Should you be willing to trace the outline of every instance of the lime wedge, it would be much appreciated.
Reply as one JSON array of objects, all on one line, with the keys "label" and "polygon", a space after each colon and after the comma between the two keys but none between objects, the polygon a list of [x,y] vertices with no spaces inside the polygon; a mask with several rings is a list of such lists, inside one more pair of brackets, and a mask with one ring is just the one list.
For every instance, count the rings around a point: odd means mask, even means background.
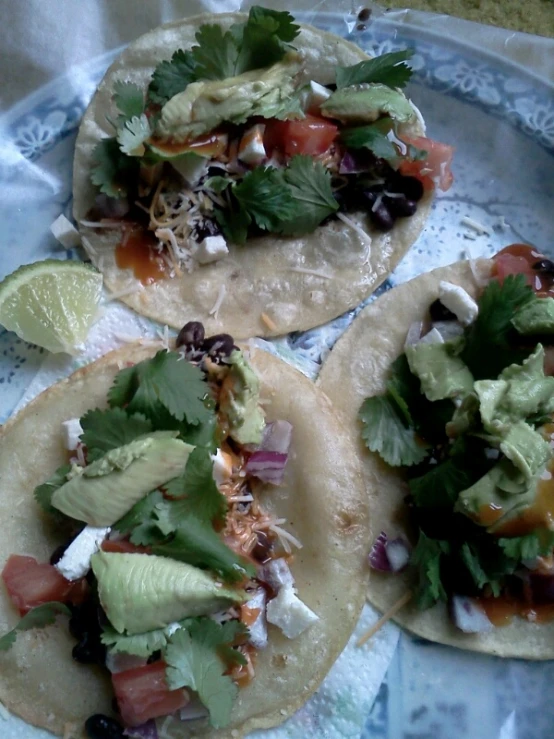
[{"label": "lime wedge", "polygon": [[90,266],[76,261],[62,261],[49,259],[20,267],[0,282],[0,324],[26,341],[42,347],[54,353],[64,352],[72,354],[76,353],[78,345],[85,340],[90,327],[94,320],[101,295],[102,275]]}]

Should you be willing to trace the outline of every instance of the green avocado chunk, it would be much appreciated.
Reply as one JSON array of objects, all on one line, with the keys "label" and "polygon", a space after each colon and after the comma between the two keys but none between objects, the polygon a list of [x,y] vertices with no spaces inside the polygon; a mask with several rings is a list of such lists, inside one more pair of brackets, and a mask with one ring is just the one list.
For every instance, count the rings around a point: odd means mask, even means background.
[{"label": "green avocado chunk", "polygon": [[187,564],[164,557],[133,553],[123,554],[101,552],[92,556],[91,565],[98,582],[99,599],[112,626],[120,633],[137,634],[161,628],[184,618],[210,614],[227,607],[233,603],[243,603],[248,598],[244,591],[224,588],[207,572]]},{"label": "green avocado chunk", "polygon": [[546,298],[538,298],[530,302],[518,311],[512,319],[512,323],[516,330],[522,335],[550,334],[554,334],[554,298],[548,297]]},{"label": "green avocado chunk", "polygon": [[264,414],[260,405],[260,383],[258,377],[245,358],[241,351],[234,350],[230,358],[230,370],[229,375],[225,382],[229,384],[229,392],[223,393],[220,407],[222,412],[226,414],[229,422],[229,435],[240,444],[261,444],[265,422]]},{"label": "green avocado chunk", "polygon": [[74,467],[71,478],[52,495],[52,505],[66,515],[95,527],[112,526],[149,492],[183,473],[188,457],[194,447],[172,437],[178,432],[155,432],[111,451],[85,468]]},{"label": "green avocado chunk", "polygon": [[385,85],[376,83],[364,83],[343,88],[336,91],[322,104],[320,109],[323,116],[339,120],[344,123],[368,123],[373,122],[385,115],[400,123],[407,123],[414,118],[415,112],[403,93]]},{"label": "green avocado chunk", "polygon": [[282,61],[262,70],[257,69],[223,80],[213,80],[193,82],[187,88],[170,99],[162,108],[161,117],[156,129],[154,138],[169,138],[178,142],[196,138],[215,129],[223,122],[242,123],[251,117],[263,113],[264,109],[275,106],[291,97],[295,91],[295,78],[301,67],[299,54],[290,51]]},{"label": "green avocado chunk", "polygon": [[460,339],[456,339],[442,343],[433,343],[419,342],[411,346],[407,346],[405,352],[411,372],[420,379],[421,389],[428,400],[435,401],[467,394],[473,389],[473,377],[469,369],[457,355],[460,347]]}]

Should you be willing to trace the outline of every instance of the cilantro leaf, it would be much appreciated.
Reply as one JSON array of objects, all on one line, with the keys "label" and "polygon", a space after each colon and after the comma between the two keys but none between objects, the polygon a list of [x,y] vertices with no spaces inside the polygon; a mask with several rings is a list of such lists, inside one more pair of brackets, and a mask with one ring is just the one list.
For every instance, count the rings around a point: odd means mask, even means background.
[{"label": "cilantro leaf", "polygon": [[67,482],[67,475],[71,469],[71,465],[67,464],[58,468],[50,479],[35,488],[34,493],[35,499],[43,509],[48,514],[58,517],[63,517],[62,513],[52,505],[52,497],[55,491]]},{"label": "cilantro leaf", "polygon": [[91,180],[93,184],[99,188],[100,192],[114,198],[127,197],[131,184],[137,180],[139,168],[138,160],[127,156],[120,150],[117,138],[113,137],[103,139],[97,144],[92,155]]},{"label": "cilantro leaf", "polygon": [[413,73],[411,68],[404,62],[413,56],[415,50],[409,49],[387,53],[348,67],[337,67],[336,74],[336,83],[338,88],[365,83],[380,83],[395,88],[403,88],[410,79]]},{"label": "cilantro leaf", "polygon": [[140,657],[148,657],[158,650],[164,649],[167,644],[169,638],[164,628],[138,634],[128,635],[117,632],[112,626],[108,624],[103,629],[101,636],[101,642],[108,647],[115,653],[122,653],[131,654]]},{"label": "cilantro leaf", "polygon": [[256,571],[254,567],[228,547],[214,530],[210,524],[190,514],[185,518],[179,521],[179,527],[175,529],[175,523],[170,504],[160,504],[156,509],[157,526],[165,536],[174,534],[167,543],[153,545],[153,554],[170,557],[185,562],[189,564],[214,570],[224,579],[230,582],[240,581],[245,575],[254,576]]},{"label": "cilantro leaf", "polygon": [[81,419],[81,425],[83,429],[83,433],[80,438],[87,448],[87,461],[90,463],[103,456],[106,452],[129,443],[138,437],[149,433],[152,429],[152,423],[141,414],[128,415],[122,408],[114,408],[106,410],[97,409],[88,411]]},{"label": "cilantro leaf", "polygon": [[461,358],[469,368],[476,380],[485,379],[496,379],[503,369],[513,363],[520,363],[531,353],[532,349],[514,349],[510,340],[510,334],[513,329],[511,321],[517,309],[525,305],[534,299],[533,290],[528,286],[524,275],[509,275],[501,284],[496,280],[492,280],[486,287],[479,300],[479,312],[475,322],[466,330],[465,346],[460,355]]},{"label": "cilantro leaf", "polygon": [[313,232],[323,220],[337,211],[339,206],[332,192],[330,172],[319,162],[314,161],[309,155],[296,155],[291,160],[288,167],[282,171],[284,178],[290,189],[296,208],[294,215],[283,223],[280,229],[285,235],[294,235]]},{"label": "cilantro leaf", "polygon": [[294,17],[286,11],[277,11],[257,6],[253,6],[250,11],[247,23],[235,26],[231,29],[240,50],[236,65],[236,74],[240,74],[250,70],[267,67],[279,62],[290,47],[288,43],[294,40],[301,28],[294,23]]},{"label": "cilantro leaf", "polygon": [[446,600],[446,592],[441,580],[441,559],[450,552],[450,546],[448,542],[429,538],[420,530],[417,544],[411,555],[411,563],[418,569],[419,581],[416,597],[418,606],[422,609],[429,608],[440,600]]},{"label": "cilantro leaf", "polygon": [[548,531],[542,531],[539,536],[537,532],[518,537],[504,538],[499,538],[498,543],[506,556],[520,562],[524,560],[533,560],[540,556],[546,556],[550,554],[554,546],[554,532]]},{"label": "cilantro leaf", "polygon": [[196,447],[191,453],[187,461],[185,469],[181,476],[170,481],[164,486],[168,497],[173,499],[168,505],[168,514],[174,523],[174,528],[177,529],[182,519],[191,513],[204,521],[212,522],[215,520],[224,521],[227,510],[227,502],[225,496],[220,493],[213,477],[213,461],[208,450]]},{"label": "cilantro leaf", "polygon": [[113,89],[113,100],[120,112],[119,122],[122,123],[132,118],[141,116],[144,112],[144,97],[143,92],[140,87],[132,83],[120,81],[115,81]]},{"label": "cilantro leaf", "polygon": [[164,410],[180,422],[186,419],[187,423],[195,425],[208,421],[213,413],[203,402],[207,395],[207,387],[200,369],[186,361],[182,361],[178,353],[161,350],[152,358],[120,371],[115,378],[114,384],[108,393],[108,402],[112,408],[125,406],[128,413],[142,413],[155,424]]},{"label": "cilantro leaf", "polygon": [[219,80],[235,76],[239,50],[233,34],[228,30],[225,34],[219,24],[206,24],[201,26],[196,35],[197,45],[190,50],[195,64],[194,73],[196,79]]},{"label": "cilantro leaf", "polygon": [[121,128],[118,129],[117,135],[117,139],[121,151],[131,157],[140,157],[144,155],[145,151],[145,143],[151,135],[151,129],[149,120],[145,114],[141,114],[140,116],[136,116],[124,122]]},{"label": "cilantro leaf", "polygon": [[482,565],[480,556],[478,552],[471,543],[465,542],[460,549],[460,554],[461,558],[472,578],[476,586],[481,590],[487,585],[491,588],[494,597],[499,597],[501,590],[501,585],[498,579],[486,572]]},{"label": "cilantro leaf", "polygon": [[252,222],[252,219],[248,212],[240,208],[240,206],[232,206],[224,210],[220,208],[215,208],[215,216],[218,223],[219,224],[226,239],[232,243],[239,245],[245,245],[248,234],[248,229]]},{"label": "cilantro leaf", "polygon": [[417,439],[413,428],[405,426],[403,420],[399,416],[395,402],[390,395],[367,397],[359,411],[358,416],[363,425],[362,436],[368,449],[379,454],[383,460],[392,466],[409,466],[420,463],[425,457],[427,453],[427,447]]},{"label": "cilantro leaf", "polygon": [[203,187],[216,193],[219,194],[228,188],[232,184],[233,180],[229,177],[221,176],[216,175],[208,178],[204,183]]},{"label": "cilantro leaf", "polygon": [[229,637],[228,633],[222,634],[222,627],[209,618],[191,619],[187,627],[179,630],[170,638],[164,657],[167,665],[166,678],[170,690],[187,687],[197,692],[201,701],[210,712],[210,723],[216,728],[222,728],[229,723],[232,707],[238,692],[238,688],[231,678],[224,674],[229,668],[218,652],[218,648]]},{"label": "cilantro leaf", "polygon": [[233,187],[232,191],[242,210],[246,211],[260,229],[271,231],[279,230],[283,221],[289,219],[295,210],[295,204],[291,190],[283,180],[282,171],[274,168],[266,168],[260,167],[247,174],[238,185]]},{"label": "cilantro leaf", "polygon": [[71,615],[71,611],[65,604],[55,601],[35,607],[21,618],[17,625],[12,630],[5,634],[0,639],[0,652],[9,650],[16,640],[17,632],[29,630],[35,628],[42,628],[54,623],[58,615],[62,614],[67,615]]},{"label": "cilantro leaf", "polygon": [[192,82],[198,79],[195,70],[196,65],[193,56],[191,52],[180,49],[173,53],[170,61],[167,60],[160,63],[154,71],[148,90],[147,96],[149,101],[162,105],[174,96],[181,92]]},{"label": "cilantro leaf", "polygon": [[460,492],[470,487],[473,482],[473,476],[468,468],[467,460],[461,456],[448,459],[432,468],[425,475],[409,480],[409,487],[417,506],[424,507],[445,508],[450,507],[455,503]]},{"label": "cilantro leaf", "polygon": [[396,161],[399,155],[395,146],[387,137],[387,127],[390,131],[390,119],[383,119],[374,123],[344,130],[341,133],[341,139],[348,149],[356,149],[365,148],[369,150],[377,157],[390,162]]},{"label": "cilantro leaf", "polygon": [[163,538],[155,524],[154,513],[156,507],[164,501],[163,495],[160,491],[156,490],[148,494],[134,505],[129,512],[115,523],[113,527],[123,535],[131,534],[130,540],[133,544],[142,545],[149,545],[153,543],[157,543]]},{"label": "cilantro leaf", "polygon": [[291,120],[303,119],[306,117],[303,109],[302,100],[302,91],[300,90],[284,100],[276,102],[267,102],[257,108],[256,114],[266,119]]}]

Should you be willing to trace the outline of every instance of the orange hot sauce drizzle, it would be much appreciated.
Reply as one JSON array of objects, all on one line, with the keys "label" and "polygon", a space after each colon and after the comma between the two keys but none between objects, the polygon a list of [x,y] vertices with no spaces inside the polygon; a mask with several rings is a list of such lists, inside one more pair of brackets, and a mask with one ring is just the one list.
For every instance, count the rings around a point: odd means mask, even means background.
[{"label": "orange hot sauce drizzle", "polygon": [[132,269],[135,277],[144,285],[150,285],[169,276],[169,270],[163,258],[152,249],[159,242],[152,233],[141,227],[135,227],[126,234],[121,242],[117,246],[115,251],[116,265],[122,269]]}]

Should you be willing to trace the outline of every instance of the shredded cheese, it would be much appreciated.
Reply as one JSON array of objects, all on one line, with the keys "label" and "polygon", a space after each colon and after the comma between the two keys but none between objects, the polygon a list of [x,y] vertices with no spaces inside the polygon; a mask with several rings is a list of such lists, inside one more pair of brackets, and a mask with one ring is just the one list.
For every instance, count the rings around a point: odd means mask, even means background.
[{"label": "shredded cheese", "polygon": [[116,220],[104,219],[100,221],[92,221],[83,219],[79,221],[79,224],[87,228],[102,229],[120,229],[125,228],[125,222],[120,220]]},{"label": "shredded cheese", "polygon": [[224,300],[226,293],[226,286],[223,284],[221,284],[219,290],[217,298],[213,306],[208,313],[216,319],[217,319],[219,311]]},{"label": "shredded cheese", "polygon": [[105,302],[110,302],[118,299],[144,290],[143,284],[138,281],[136,281],[118,291],[110,292],[106,295]]},{"label": "shredded cheese", "polygon": [[311,275],[325,279],[332,279],[332,275],[325,272],[313,269],[298,267],[291,267],[288,271],[304,274]]},{"label": "shredded cheese", "polygon": [[[366,262],[368,261],[371,254],[371,248],[372,240],[369,234],[368,234],[359,226],[355,222],[349,218],[343,213],[337,212],[337,217],[344,223],[357,233],[361,241],[367,248],[366,258]],[[381,196],[378,196],[378,200]]]},{"label": "shredded cheese", "polygon": [[262,322],[269,330],[273,331],[277,331],[279,329],[278,328],[274,321],[264,312],[262,312],[260,317]]},{"label": "shredded cheese", "polygon": [[83,248],[87,254],[91,259],[98,256],[97,252],[90,242],[86,237],[82,236],[81,240]]},{"label": "shredded cheese", "polygon": [[[288,554],[292,551],[289,542],[299,549],[304,548],[301,542],[289,532],[279,526],[279,525],[273,524],[268,527],[272,531],[277,535],[280,540],[283,547]],[[280,523],[285,523],[285,519],[280,519]]]},{"label": "shredded cheese", "polygon": [[[377,210],[380,206],[382,202],[383,198],[383,194],[381,192],[377,197],[371,209],[372,212],[376,212]],[[341,215],[338,212],[337,215]]]},{"label": "shredded cheese", "polygon": [[461,219],[461,224],[470,228],[477,232],[480,235],[490,235],[490,231],[487,227],[475,220],[467,216]]},{"label": "shredded cheese", "polygon": [[356,644],[357,647],[361,647],[370,639],[399,611],[410,601],[413,595],[412,591],[407,591],[391,608],[387,610],[379,620],[368,630],[359,639]]}]

